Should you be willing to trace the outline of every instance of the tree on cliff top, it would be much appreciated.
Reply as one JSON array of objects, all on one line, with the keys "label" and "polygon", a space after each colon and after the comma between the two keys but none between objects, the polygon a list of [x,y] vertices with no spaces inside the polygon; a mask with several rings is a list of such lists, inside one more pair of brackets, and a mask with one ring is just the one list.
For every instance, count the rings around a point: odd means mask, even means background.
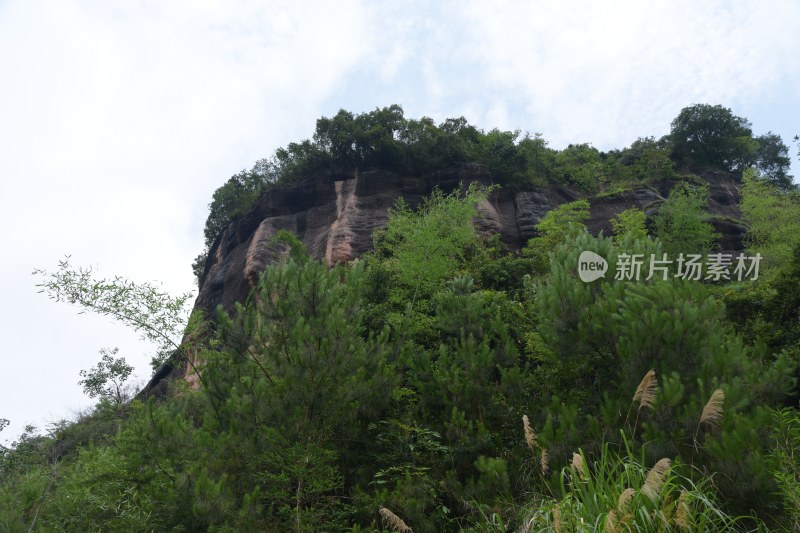
[{"label": "tree on cliff top", "polygon": [[521,131],[482,130],[470,125],[464,117],[447,119],[438,125],[429,117],[414,119],[406,118],[400,105],[393,105],[363,113],[340,110],[335,116],[318,118],[312,138],[277,149],[272,157],[258,161],[253,168],[234,175],[213,194],[205,227],[205,250],[196,258],[193,268],[198,280],[203,275],[208,251],[220,233],[232,220],[248,211],[267,188],[317,176],[328,176],[334,179],[351,176],[358,170],[379,169],[411,176],[417,176],[467,163],[480,163],[488,168],[497,182],[507,187],[555,184],[569,186],[587,194],[599,193],[610,187],[625,187],[678,178],[676,171],[707,167],[738,173],[751,166],[783,190],[793,188],[787,147],[778,135],[770,133],[754,138],[750,122],[720,105],[699,104],[684,108],[672,123],[671,134],[659,140],[641,139],[622,151],[601,152],[587,144],[572,144],[560,151],[551,149],[539,134],[532,136]]},{"label": "tree on cliff top", "polygon": [[791,162],[788,156],[788,148],[779,136],[771,132],[754,138],[750,122],[745,118],[734,115],[730,109],[720,105],[696,104],[681,110],[678,116],[672,121],[669,139],[672,145],[671,156],[680,165],[686,167],[708,166],[717,168],[730,172],[739,173],[751,166],[755,166],[761,174],[783,189],[792,188],[792,178],[788,174]]},{"label": "tree on cliff top", "polygon": [[719,105],[697,104],[683,109],[671,123],[672,156],[682,165],[714,165],[731,172],[738,171],[749,165],[757,147],[753,142],[751,124],[744,118],[733,115],[730,109]]}]

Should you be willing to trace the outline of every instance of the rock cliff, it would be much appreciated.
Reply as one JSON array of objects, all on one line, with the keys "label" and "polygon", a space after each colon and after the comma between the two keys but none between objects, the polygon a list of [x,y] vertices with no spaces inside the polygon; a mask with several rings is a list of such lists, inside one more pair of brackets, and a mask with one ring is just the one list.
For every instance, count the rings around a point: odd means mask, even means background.
[{"label": "rock cliff", "polygon": [[[413,208],[437,186],[448,193],[459,185],[476,181],[487,186],[496,181],[486,166],[476,164],[466,164],[450,169],[416,177],[403,176],[390,172],[378,170],[357,172],[346,178],[318,177],[266,191],[249,212],[235,220],[219,235],[210,249],[195,307],[212,313],[220,305],[229,310],[235,302],[244,300],[264,269],[277,258],[274,248],[268,245],[269,238],[280,230],[290,230],[300,238],[313,256],[330,264],[354,259],[372,248],[372,233],[386,224],[390,207],[402,196]],[[495,190],[480,206],[476,226],[483,235],[498,234],[511,249],[520,249],[535,233],[535,226],[551,208],[586,196],[564,186],[530,187],[514,193],[506,189]],[[708,172],[700,175],[709,185],[710,197],[709,210],[714,217],[712,221],[721,235],[721,248],[727,251],[741,250],[744,228],[739,222],[739,185],[733,177],[724,173]],[[587,227],[593,234],[611,232],[610,218],[627,208],[639,207],[652,216],[675,183],[665,182],[651,188],[605,193],[589,198],[591,209]],[[154,392],[163,388],[162,377],[183,373],[178,369],[164,368],[146,389]]]},{"label": "rock cliff", "polygon": [[[212,312],[219,304],[228,309],[237,301],[243,301],[267,265],[276,259],[267,240],[281,229],[293,231],[305,244],[312,255],[329,263],[352,260],[371,249],[373,232],[386,224],[389,209],[398,197],[403,197],[413,208],[437,186],[447,192],[460,185],[476,181],[487,186],[496,181],[485,165],[469,164],[419,177],[409,177],[379,170],[356,173],[347,179],[315,178],[267,191],[247,214],[235,220],[218,237],[210,250],[196,306]],[[552,186],[529,189],[513,193],[505,189],[496,190],[480,207],[476,227],[485,235],[497,233],[510,248],[519,250],[535,233],[535,226],[550,209],[585,196],[564,187]],[[708,173],[702,176],[710,186],[710,212],[715,216],[713,222],[722,235],[721,247],[726,250],[741,250],[744,227],[735,221],[740,217],[738,184],[729,174]],[[625,209],[638,207],[653,215],[674,183],[666,182],[657,187],[590,196],[591,216],[586,225],[592,233],[611,232],[610,219]]]}]

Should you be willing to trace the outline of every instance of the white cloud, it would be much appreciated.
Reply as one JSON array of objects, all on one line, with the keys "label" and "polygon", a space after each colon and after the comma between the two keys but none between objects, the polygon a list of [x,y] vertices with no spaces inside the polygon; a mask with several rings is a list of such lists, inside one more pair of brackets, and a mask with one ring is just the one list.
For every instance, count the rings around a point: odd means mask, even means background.
[{"label": "white cloud", "polygon": [[39,2],[6,2],[0,14],[0,67],[5,81],[0,87],[0,174],[3,204],[0,219],[5,235],[0,288],[13,302],[0,310],[0,327],[7,346],[0,367],[0,415],[12,418],[14,432],[43,413],[61,411],[79,398],[77,370],[90,367],[98,358],[96,349],[117,338],[124,354],[136,361],[140,375],[147,375],[145,347],[106,320],[75,317],[75,311],[44,311],[29,274],[33,267],[52,267],[67,252],[77,265],[100,264],[104,275],[122,274],[138,281],[161,279],[169,291],[179,293],[192,288],[191,262],[202,246],[202,226],[211,192],[232,174],[290,140],[307,135],[320,103],[361,57],[369,25],[358,2],[317,2],[300,5],[292,2]]},{"label": "white cloud", "polygon": [[485,72],[483,94],[512,93],[522,99],[538,130],[556,145],[588,141],[605,148],[622,146],[642,135],[666,133],[666,126],[682,107],[698,101],[733,106],[762,94],[769,85],[798,75],[800,40],[794,27],[800,13],[800,5],[790,2],[627,2],[606,3],[590,2],[471,2],[463,13],[468,52]]}]

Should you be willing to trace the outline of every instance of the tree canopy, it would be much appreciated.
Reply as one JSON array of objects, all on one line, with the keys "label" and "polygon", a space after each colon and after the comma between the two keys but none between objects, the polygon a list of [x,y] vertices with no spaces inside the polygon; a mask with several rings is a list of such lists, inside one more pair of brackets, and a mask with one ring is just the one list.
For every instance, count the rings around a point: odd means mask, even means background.
[{"label": "tree canopy", "polygon": [[652,185],[667,180],[681,180],[682,176],[707,168],[740,174],[746,168],[753,167],[783,191],[793,188],[787,147],[779,136],[771,132],[754,137],[751,122],[720,105],[698,104],[684,108],[672,122],[670,134],[659,139],[644,136],[622,150],[601,151],[587,143],[571,144],[562,150],[552,149],[542,135],[495,129],[486,131],[470,124],[464,117],[449,118],[438,124],[430,117],[406,118],[401,106],[395,104],[363,113],[340,110],[335,116],[318,118],[311,138],[279,148],[270,157],[259,160],[250,170],[243,170],[229,179],[213,195],[205,228],[205,251],[198,256],[193,267],[198,278],[202,275],[207,252],[220,232],[235,218],[247,212],[261,193],[270,187],[322,175],[337,178],[352,176],[358,170],[381,169],[407,175],[419,175],[467,163],[480,163],[488,166],[498,184],[512,189],[553,184],[567,186],[588,195],[621,188]]},{"label": "tree canopy", "polygon": [[683,109],[672,123],[669,138],[671,145],[671,156],[681,166],[709,166],[731,172],[740,173],[748,167],[756,167],[762,174],[784,189],[792,187],[792,179],[787,173],[790,167],[791,162],[788,156],[788,148],[779,136],[771,132],[757,137],[753,136],[752,125],[747,119],[734,115],[731,110],[720,105],[697,104]]}]

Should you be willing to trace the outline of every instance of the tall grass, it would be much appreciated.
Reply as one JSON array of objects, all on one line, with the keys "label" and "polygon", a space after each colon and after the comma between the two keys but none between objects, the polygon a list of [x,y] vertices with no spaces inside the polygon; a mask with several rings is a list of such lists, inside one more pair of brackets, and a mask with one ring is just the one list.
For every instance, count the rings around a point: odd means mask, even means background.
[{"label": "tall grass", "polygon": [[542,531],[568,532],[595,531],[615,532],[620,531],[746,531],[745,517],[731,517],[722,510],[714,495],[711,479],[705,478],[697,484],[681,473],[682,465],[674,465],[665,457],[651,467],[646,466],[643,452],[637,459],[626,445],[627,453],[620,456],[605,443],[598,457],[591,461],[581,452],[576,453],[570,466],[562,468],[557,498],[547,499],[524,514],[521,531],[537,532]]},{"label": "tall grass", "polygon": [[[693,465],[675,464],[669,457],[662,458],[652,465],[647,464],[647,445],[643,444],[635,452],[632,447],[641,408],[653,408],[658,394],[658,381],[654,370],[649,370],[636,389],[624,425],[630,432],[630,440],[622,430],[620,447],[615,451],[605,442],[595,457],[588,457],[580,450],[573,454],[571,463],[560,470],[557,486],[551,487],[548,495],[534,494],[534,502],[521,512],[522,522],[520,532],[552,531],[562,532],[603,531],[607,532],[628,531],[664,532],[669,531],[737,531],[760,530],[764,527],[753,517],[732,517],[724,511],[716,497],[712,477],[698,472],[689,477]],[[725,395],[722,389],[716,389],[702,411],[694,437],[695,444],[701,425],[716,430],[722,420]],[[533,453],[538,445],[528,417],[523,416],[523,431],[527,445]],[[541,447],[542,478],[546,474],[547,452]],[[628,426],[630,411],[638,403],[636,417],[633,427]]]}]

